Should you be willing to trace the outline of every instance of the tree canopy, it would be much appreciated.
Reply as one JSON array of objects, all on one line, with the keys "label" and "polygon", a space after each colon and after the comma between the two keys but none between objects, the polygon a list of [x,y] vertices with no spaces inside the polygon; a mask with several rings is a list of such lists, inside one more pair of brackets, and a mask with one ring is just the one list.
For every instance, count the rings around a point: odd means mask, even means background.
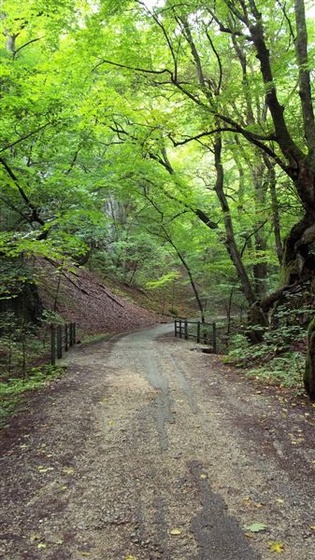
[{"label": "tree canopy", "polygon": [[[221,290],[222,300],[229,301],[228,291],[235,288],[249,309],[251,323],[268,326],[270,310],[280,298],[297,290],[314,293],[315,248],[315,140],[313,75],[315,54],[315,27],[311,4],[300,0],[275,1],[231,0],[97,1],[74,0],[41,2],[28,0],[21,6],[11,0],[1,2],[0,136],[0,241],[2,258],[11,259],[25,254],[83,262],[92,259],[108,273],[115,271],[124,281],[137,282],[143,286],[161,282],[177,268],[186,275],[202,315],[206,301]],[[315,396],[315,380],[309,391]]]}]

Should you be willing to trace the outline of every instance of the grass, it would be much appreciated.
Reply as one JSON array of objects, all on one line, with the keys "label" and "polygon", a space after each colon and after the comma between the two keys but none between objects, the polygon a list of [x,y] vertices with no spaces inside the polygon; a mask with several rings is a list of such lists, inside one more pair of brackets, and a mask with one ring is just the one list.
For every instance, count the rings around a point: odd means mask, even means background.
[{"label": "grass", "polygon": [[0,427],[4,427],[7,420],[16,410],[23,400],[23,398],[27,392],[40,389],[53,379],[60,376],[64,371],[64,368],[49,365],[38,368],[33,368],[31,369],[27,378],[13,377],[9,377],[2,376],[0,383]]},{"label": "grass", "polygon": [[98,334],[82,336],[82,345],[88,345],[107,340],[108,340],[114,335],[111,333],[100,333]]}]

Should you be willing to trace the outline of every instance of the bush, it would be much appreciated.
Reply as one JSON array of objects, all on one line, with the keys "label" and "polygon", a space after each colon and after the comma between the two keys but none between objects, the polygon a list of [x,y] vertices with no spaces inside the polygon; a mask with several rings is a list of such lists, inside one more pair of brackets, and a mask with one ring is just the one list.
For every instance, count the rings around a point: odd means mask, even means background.
[{"label": "bush", "polygon": [[292,312],[286,313],[282,312],[282,324],[275,329],[265,330],[263,342],[254,345],[250,343],[247,337],[242,334],[237,334],[232,336],[229,341],[229,351],[225,360],[237,367],[246,369],[246,375],[285,387],[297,387],[302,385],[302,380],[305,363],[305,352],[306,332],[305,327],[292,321],[293,316]]}]

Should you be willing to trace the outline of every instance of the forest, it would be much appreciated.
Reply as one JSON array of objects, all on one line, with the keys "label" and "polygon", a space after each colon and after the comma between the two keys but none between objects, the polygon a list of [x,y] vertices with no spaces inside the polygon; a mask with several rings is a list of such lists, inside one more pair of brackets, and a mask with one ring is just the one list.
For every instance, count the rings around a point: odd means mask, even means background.
[{"label": "forest", "polygon": [[[242,325],[234,330],[228,343],[229,357],[245,367],[249,358],[257,357],[256,375],[274,378],[290,386],[302,382],[309,399],[315,401],[315,130],[314,107],[315,13],[310,0],[26,0],[23,4],[10,0],[1,3],[0,128],[0,264],[1,358],[6,364],[16,336],[21,336],[21,317],[30,329],[41,320],[37,291],[39,261],[54,263],[57,275],[78,265],[145,292],[171,294],[174,285],[187,286],[187,303],[203,322],[217,314],[226,316],[229,322],[241,316]],[[174,316],[178,311],[170,296],[167,312]],[[45,315],[45,321],[53,321],[53,311]]]}]

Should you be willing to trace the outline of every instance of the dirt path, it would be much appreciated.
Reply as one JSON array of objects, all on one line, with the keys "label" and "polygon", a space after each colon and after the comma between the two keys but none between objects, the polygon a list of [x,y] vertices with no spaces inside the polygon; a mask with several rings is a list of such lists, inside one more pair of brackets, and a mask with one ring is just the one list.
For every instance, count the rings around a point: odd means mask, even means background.
[{"label": "dirt path", "polygon": [[[76,349],[68,358],[68,372],[64,377],[31,398],[27,408],[15,418],[3,441],[2,480],[3,533],[2,556],[5,560],[85,560],[270,560],[278,556],[272,549],[281,551],[282,560],[315,560],[314,408],[306,403],[298,405],[262,391],[222,366],[219,358],[197,352],[193,343],[176,340],[167,334],[171,327],[165,325],[85,348]],[[267,529],[253,534],[244,527],[263,522]]]}]

